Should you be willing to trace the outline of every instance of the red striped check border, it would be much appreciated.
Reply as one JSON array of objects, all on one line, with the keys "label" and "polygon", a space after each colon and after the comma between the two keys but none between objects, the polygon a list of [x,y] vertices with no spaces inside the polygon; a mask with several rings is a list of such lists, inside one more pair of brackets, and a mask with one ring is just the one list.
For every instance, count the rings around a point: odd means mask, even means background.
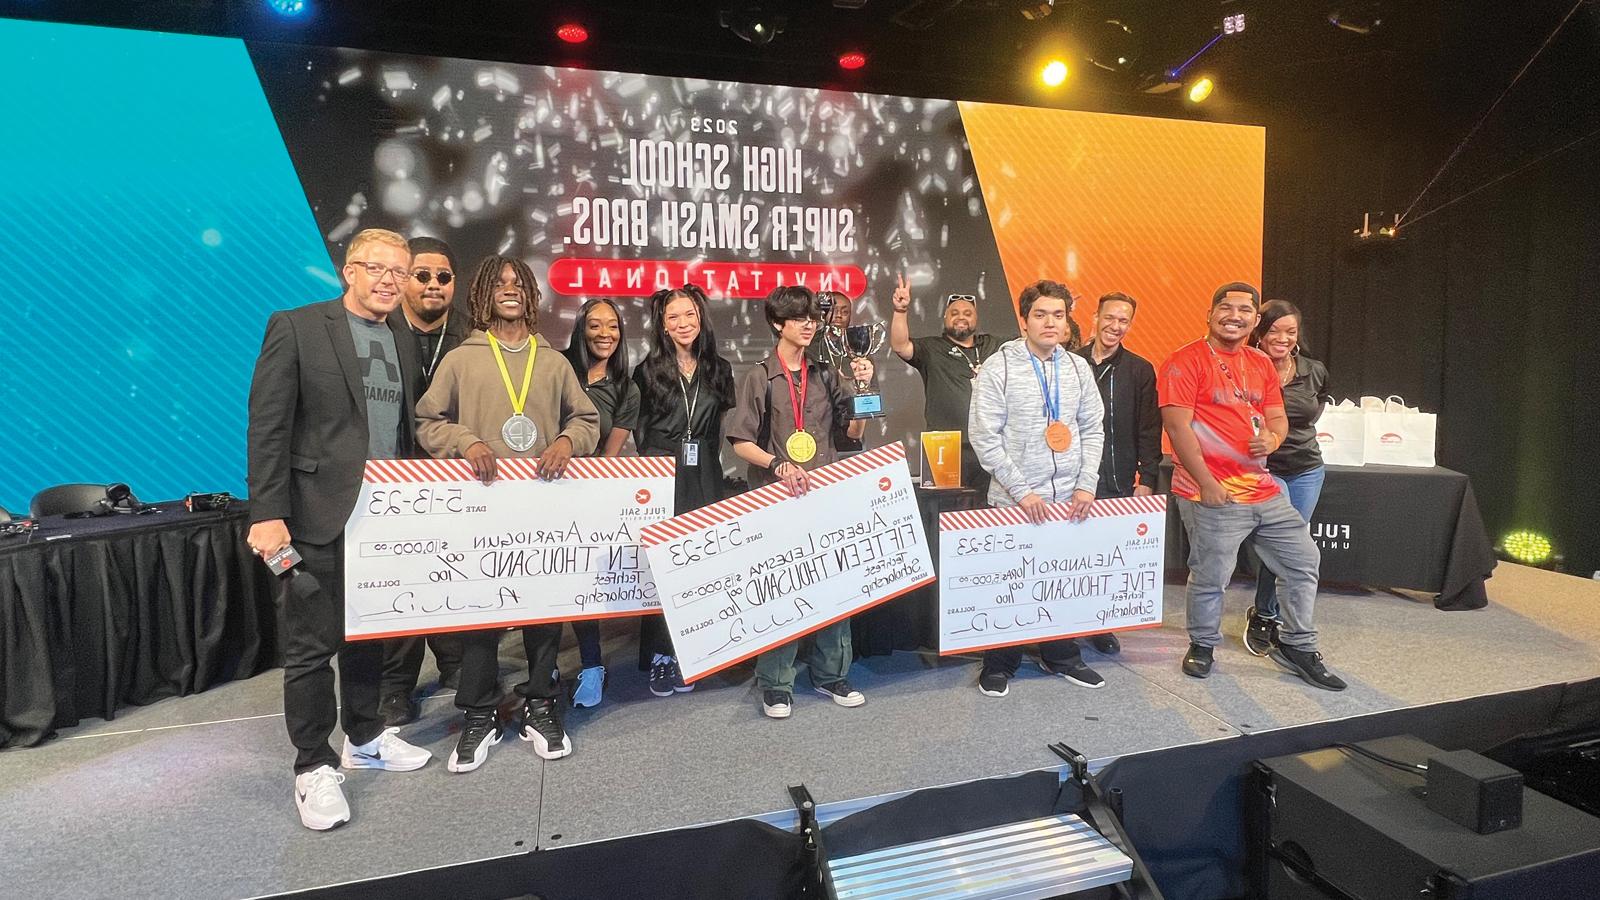
[{"label": "red striped check border", "polygon": [[[476,480],[469,463],[463,459],[394,459],[366,461],[363,479],[366,483],[402,483],[468,481]],[[579,479],[622,478],[674,478],[676,462],[672,457],[613,457],[609,458],[575,457],[569,461],[563,477]],[[497,480],[538,480],[538,458],[501,458],[496,461]]]},{"label": "red striped check border", "polygon": [[[940,531],[976,530],[1028,524],[1026,513],[1018,506],[945,512],[940,515]],[[1153,495],[1107,499],[1094,501],[1089,512],[1090,517],[1097,517],[1165,513],[1167,508],[1167,496],[1158,494]],[[1070,504],[1057,502],[1046,505],[1046,520],[1068,520],[1070,516]]]},{"label": "red striped check border", "polygon": [[[640,544],[648,548],[687,536],[701,530],[789,499],[793,496],[782,482],[776,482],[646,527],[640,532]],[[898,440],[889,444],[820,468],[808,473],[809,486],[814,489],[839,482],[905,458],[905,449]]]}]

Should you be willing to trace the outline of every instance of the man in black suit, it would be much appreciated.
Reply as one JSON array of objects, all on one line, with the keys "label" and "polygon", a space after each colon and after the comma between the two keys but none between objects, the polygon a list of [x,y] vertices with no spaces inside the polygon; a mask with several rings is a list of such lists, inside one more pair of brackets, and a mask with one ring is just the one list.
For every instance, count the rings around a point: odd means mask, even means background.
[{"label": "man in black suit", "polygon": [[[285,577],[279,599],[284,665],[285,722],[296,751],[295,801],[304,826],[321,831],[349,821],[350,813],[335,766],[410,771],[424,766],[432,754],[401,740],[392,728],[387,730],[378,712],[383,650],[381,642],[344,640],[343,528],[360,494],[365,460],[415,455],[413,376],[419,366],[413,342],[396,342],[386,322],[411,274],[411,254],[403,237],[390,231],[368,229],[351,238],[342,272],[347,288],[341,298],[272,313],[254,373],[249,400],[248,463],[251,527],[247,538],[252,551],[267,559],[292,543],[303,558],[296,575]],[[342,753],[336,754],[327,741],[337,720],[346,734]],[[331,659],[339,656],[339,696],[336,702]]]},{"label": "man in black suit", "polygon": [[[452,249],[443,241],[429,237],[414,237],[408,242],[412,255],[411,276],[405,285],[401,305],[387,317],[397,345],[403,342],[414,344],[421,364],[416,370],[412,398],[419,398],[426,392],[440,361],[471,333],[469,313],[454,304],[458,269]],[[386,641],[380,710],[387,726],[399,726],[414,721],[419,714],[415,693],[424,654],[424,637],[414,636]],[[428,634],[425,645],[433,651],[443,687],[457,687],[462,654],[462,637],[456,633]]]}]

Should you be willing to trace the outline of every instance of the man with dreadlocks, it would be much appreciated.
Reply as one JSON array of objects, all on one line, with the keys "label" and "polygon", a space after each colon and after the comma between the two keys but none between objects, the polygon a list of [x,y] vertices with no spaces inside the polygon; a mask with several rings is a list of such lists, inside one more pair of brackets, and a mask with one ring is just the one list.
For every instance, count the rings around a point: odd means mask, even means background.
[{"label": "man with dreadlocks", "polygon": [[[538,458],[538,474],[545,479],[560,478],[572,456],[592,454],[599,439],[598,414],[570,364],[536,332],[539,288],[530,268],[519,259],[495,256],[480,264],[469,291],[473,334],[440,362],[431,386],[416,406],[418,444],[436,458],[466,458],[478,478],[489,484],[496,476],[496,460],[501,457]],[[496,717],[500,628],[465,633],[456,704],[466,717],[458,743],[447,764],[450,772],[469,772],[479,767],[503,734]],[[523,700],[520,738],[532,742],[540,757],[551,760],[570,754],[573,747],[564,730],[556,672],[561,626],[557,623],[523,627],[529,680],[516,689]]]}]

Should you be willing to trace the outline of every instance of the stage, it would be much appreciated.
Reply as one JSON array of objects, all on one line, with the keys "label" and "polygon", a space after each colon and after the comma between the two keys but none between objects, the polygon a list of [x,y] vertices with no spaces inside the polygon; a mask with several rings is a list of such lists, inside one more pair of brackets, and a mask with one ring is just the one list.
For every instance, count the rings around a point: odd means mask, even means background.
[{"label": "stage", "polygon": [[[39,747],[0,753],[0,882],[14,896],[246,897],[305,889],[747,817],[792,824],[787,785],[805,783],[829,818],[908,791],[1060,766],[1045,744],[1065,740],[1101,765],[1133,754],[1238,741],[1242,737],[1583,681],[1600,676],[1600,583],[1502,563],[1488,585],[1491,605],[1476,612],[1440,612],[1429,597],[1382,592],[1324,592],[1316,609],[1326,658],[1352,687],[1340,694],[1313,689],[1270,662],[1247,655],[1237,640],[1251,584],[1237,581],[1227,596],[1226,641],[1209,680],[1187,679],[1178,669],[1185,644],[1181,585],[1166,585],[1166,624],[1126,635],[1118,658],[1083,652],[1108,680],[1103,690],[1087,690],[1025,667],[1003,700],[976,691],[977,660],[906,653],[857,660],[851,678],[870,698],[864,707],[844,710],[811,693],[802,672],[792,719],[774,722],[761,716],[746,665],[714,677],[691,694],[654,699],[635,667],[631,625],[608,623],[605,646],[613,676],[602,707],[569,714],[574,756],[546,764],[520,741],[505,741],[476,773],[457,776],[444,771],[458,719],[447,691],[431,694],[405,736],[432,749],[438,759],[416,773],[351,772],[345,785],[355,819],[335,832],[317,835],[300,827],[290,796],[290,751],[281,717],[279,671],[84,724]],[[563,650],[563,671],[576,672],[575,649]],[[552,885],[530,884],[527,890],[562,897]]]}]

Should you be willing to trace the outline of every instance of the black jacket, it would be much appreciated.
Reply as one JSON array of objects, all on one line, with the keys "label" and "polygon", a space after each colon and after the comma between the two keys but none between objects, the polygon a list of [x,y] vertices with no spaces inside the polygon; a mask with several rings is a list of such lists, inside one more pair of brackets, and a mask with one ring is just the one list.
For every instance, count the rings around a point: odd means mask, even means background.
[{"label": "black jacket", "polygon": [[[411,328],[403,310],[398,308],[388,316],[387,321],[397,346],[403,341],[408,342],[417,354],[418,364],[411,388],[415,398],[420,398],[426,391],[431,380],[428,368],[430,364],[434,365],[433,371],[437,371],[435,358],[423,359],[418,348],[416,334]],[[436,359],[441,360],[471,334],[470,313],[453,303],[443,327],[443,332]]]},{"label": "black jacket", "polygon": [[[369,444],[365,392],[347,317],[341,298],[272,313],[255,367],[249,398],[247,477],[251,523],[284,518],[294,541],[326,545],[339,537],[359,495]],[[420,368],[414,340],[396,341],[405,395],[397,443],[400,457],[417,456],[413,411],[417,398],[414,393]]]},{"label": "black jacket", "polygon": [[1139,483],[1156,490],[1161,456],[1161,420],[1157,397],[1156,373],[1150,362],[1120,346],[1103,363],[1094,363],[1092,342],[1075,351],[1089,362],[1099,388],[1104,408],[1105,445],[1102,453],[1097,497],[1131,496],[1137,473]]}]

